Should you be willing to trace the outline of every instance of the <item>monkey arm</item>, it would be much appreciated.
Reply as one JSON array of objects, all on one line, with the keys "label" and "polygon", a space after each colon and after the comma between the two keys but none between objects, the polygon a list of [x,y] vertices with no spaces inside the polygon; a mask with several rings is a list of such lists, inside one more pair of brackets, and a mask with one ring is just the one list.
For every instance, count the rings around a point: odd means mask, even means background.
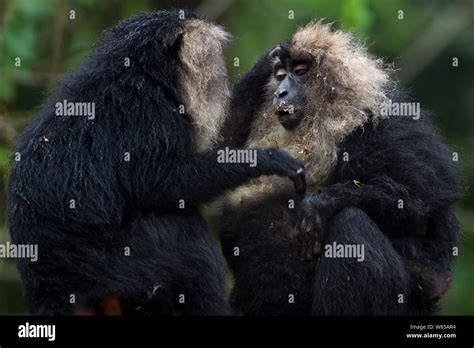
[{"label": "monkey arm", "polygon": [[[378,176],[363,182],[349,182],[336,184],[323,188],[316,192],[308,194],[302,202],[299,209],[298,230],[310,230],[316,228],[323,235],[326,228],[326,223],[341,210],[347,207],[353,207],[361,209],[373,220],[390,239],[408,238],[411,244],[413,238],[420,241],[414,244],[425,250],[429,249],[433,242],[453,245],[455,238],[449,238],[451,229],[444,231],[432,228],[429,222],[435,214],[436,209],[429,202],[422,199],[405,185],[388,176]],[[320,225],[314,227],[315,222]],[[324,238],[320,234],[319,239]]]},{"label": "monkey arm", "polygon": [[377,214],[382,215],[386,214],[392,218],[395,216],[399,218],[416,215],[422,217],[428,213],[428,206],[415,195],[411,194],[409,189],[404,185],[397,182],[389,176],[379,176],[364,182],[355,181],[342,184],[337,184],[323,188],[315,193],[307,195],[305,201],[310,204],[324,210],[330,217],[346,206],[351,206],[359,208],[369,213],[377,209]]},{"label": "monkey arm", "polygon": [[[315,192],[307,194],[299,206],[296,228],[296,239],[299,246],[301,256],[306,259],[311,260],[315,254],[319,253],[328,230],[328,224],[333,216],[345,208],[351,207],[361,209],[377,223],[382,219],[390,219],[394,225],[398,224],[409,216],[415,220],[425,221],[426,207],[423,202],[411,195],[406,187],[387,176],[379,176],[362,183],[357,181],[338,183],[322,188]],[[414,216],[413,211],[420,216]]]},{"label": "monkey arm", "polygon": [[247,71],[234,85],[232,93],[232,98],[230,104],[230,113],[224,124],[222,133],[225,145],[229,146],[242,147],[249,133],[251,125],[257,111],[266,100],[265,89],[272,72],[272,65],[267,52],[259,58],[259,59],[252,68]]},{"label": "monkey arm", "polygon": [[273,175],[286,176],[293,180],[296,188],[301,194],[305,189],[303,165],[289,154],[283,150],[272,148],[259,148],[255,149],[245,149],[256,153],[256,163],[232,163],[219,161],[219,151],[214,151],[198,154],[189,158],[177,159],[169,172],[169,180],[174,182],[166,188],[159,203],[164,206],[177,205],[180,200],[184,200],[185,204],[196,205],[212,200],[227,190],[232,189],[262,175]]},{"label": "monkey arm", "polygon": [[[335,184],[323,188],[319,191],[308,195],[302,202],[296,231],[319,231],[313,239],[321,241],[326,230],[324,225],[332,216],[345,207],[355,207],[361,209],[379,226],[381,231],[392,241],[396,239],[407,238],[407,245],[416,249],[421,254],[433,247],[448,250],[456,241],[457,228],[451,224],[449,230],[438,229],[437,215],[441,212],[449,210],[458,198],[460,190],[456,167],[451,158],[451,154],[441,142],[435,131],[424,121],[415,122],[400,118],[396,118],[373,127],[369,124],[353,132],[341,146],[340,159],[336,172]],[[312,233],[297,233],[303,236],[308,236]]]},{"label": "monkey arm", "polygon": [[419,297],[420,301],[429,299],[435,301],[439,300],[450,286],[451,280],[450,264],[453,258],[453,249],[457,244],[457,221],[451,208],[441,209],[430,211],[432,207],[418,198],[403,185],[386,176],[372,179],[366,183],[354,184],[339,184],[328,187],[318,193],[309,194],[305,199],[306,204],[311,204],[312,213],[306,219],[315,214],[321,214],[323,219],[329,219],[337,213],[346,207],[357,207],[364,211],[382,227],[388,224],[395,226],[397,230],[389,232],[389,238],[395,249],[403,259],[407,270],[411,274],[414,287],[414,294]]}]

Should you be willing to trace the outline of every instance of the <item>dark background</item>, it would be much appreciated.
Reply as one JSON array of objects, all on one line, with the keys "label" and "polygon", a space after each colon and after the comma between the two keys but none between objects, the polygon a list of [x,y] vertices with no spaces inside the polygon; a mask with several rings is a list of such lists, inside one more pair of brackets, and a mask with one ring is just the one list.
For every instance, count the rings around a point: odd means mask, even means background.
[{"label": "dark background", "polygon": [[[232,81],[252,64],[260,54],[275,43],[287,39],[296,28],[314,19],[326,18],[326,22],[334,22],[334,26],[352,30],[369,48],[371,52],[388,62],[393,62],[398,70],[398,77],[423,107],[435,113],[434,123],[453,150],[459,152],[459,160],[465,181],[466,193],[457,210],[461,224],[462,238],[460,252],[455,265],[453,286],[441,303],[442,314],[474,314],[474,195],[470,186],[474,180],[474,83],[474,1],[426,0],[411,1],[405,0],[223,0],[192,1],[124,0],[0,0],[0,172],[3,179],[0,183],[0,211],[5,212],[5,185],[9,168],[8,159],[13,138],[31,117],[49,89],[61,74],[77,66],[85,54],[91,49],[103,30],[115,24],[118,20],[142,11],[149,11],[172,7],[193,9],[198,13],[226,27],[236,38],[226,51],[229,73]],[[0,314],[26,313],[21,296],[21,287],[13,260],[0,259]],[[9,239],[3,212],[0,216],[0,244]],[[21,57],[21,67],[15,67],[15,57]],[[69,19],[71,10],[75,11],[75,20]],[[458,67],[453,67],[453,58],[458,58]],[[235,57],[239,59],[239,66],[234,66]]]}]

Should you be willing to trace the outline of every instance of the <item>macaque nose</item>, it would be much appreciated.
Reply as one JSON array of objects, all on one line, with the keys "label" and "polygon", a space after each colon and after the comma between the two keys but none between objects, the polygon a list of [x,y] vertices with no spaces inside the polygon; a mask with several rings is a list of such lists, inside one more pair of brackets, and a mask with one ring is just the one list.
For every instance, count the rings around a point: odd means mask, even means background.
[{"label": "macaque nose", "polygon": [[288,95],[288,91],[285,89],[279,89],[281,90],[277,90],[274,94],[275,98],[283,98]]}]

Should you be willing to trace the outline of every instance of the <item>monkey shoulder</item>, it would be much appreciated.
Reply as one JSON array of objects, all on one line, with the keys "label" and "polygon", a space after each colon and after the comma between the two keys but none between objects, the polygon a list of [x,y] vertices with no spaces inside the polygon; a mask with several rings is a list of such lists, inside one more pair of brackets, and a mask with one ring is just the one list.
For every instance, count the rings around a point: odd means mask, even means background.
[{"label": "monkey shoulder", "polygon": [[347,181],[358,180],[362,182],[378,177],[388,177],[404,185],[425,201],[436,200],[435,204],[443,201],[456,202],[460,189],[460,183],[457,166],[454,160],[454,153],[446,146],[426,115],[422,116],[419,120],[403,117],[392,117],[383,119],[376,123],[370,121],[356,129],[340,146],[338,166],[336,172],[336,181]]}]

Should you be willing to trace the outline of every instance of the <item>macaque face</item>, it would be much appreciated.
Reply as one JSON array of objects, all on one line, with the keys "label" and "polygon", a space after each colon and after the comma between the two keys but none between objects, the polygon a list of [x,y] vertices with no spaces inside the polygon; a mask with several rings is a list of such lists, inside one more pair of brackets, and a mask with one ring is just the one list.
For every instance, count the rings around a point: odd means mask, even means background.
[{"label": "macaque face", "polygon": [[274,112],[282,126],[287,130],[294,130],[300,123],[304,116],[304,110],[308,101],[305,84],[307,77],[312,65],[312,57],[308,52],[292,50],[283,46],[278,45],[270,54],[274,60],[273,67],[272,85],[276,87],[273,93],[273,100]]}]

